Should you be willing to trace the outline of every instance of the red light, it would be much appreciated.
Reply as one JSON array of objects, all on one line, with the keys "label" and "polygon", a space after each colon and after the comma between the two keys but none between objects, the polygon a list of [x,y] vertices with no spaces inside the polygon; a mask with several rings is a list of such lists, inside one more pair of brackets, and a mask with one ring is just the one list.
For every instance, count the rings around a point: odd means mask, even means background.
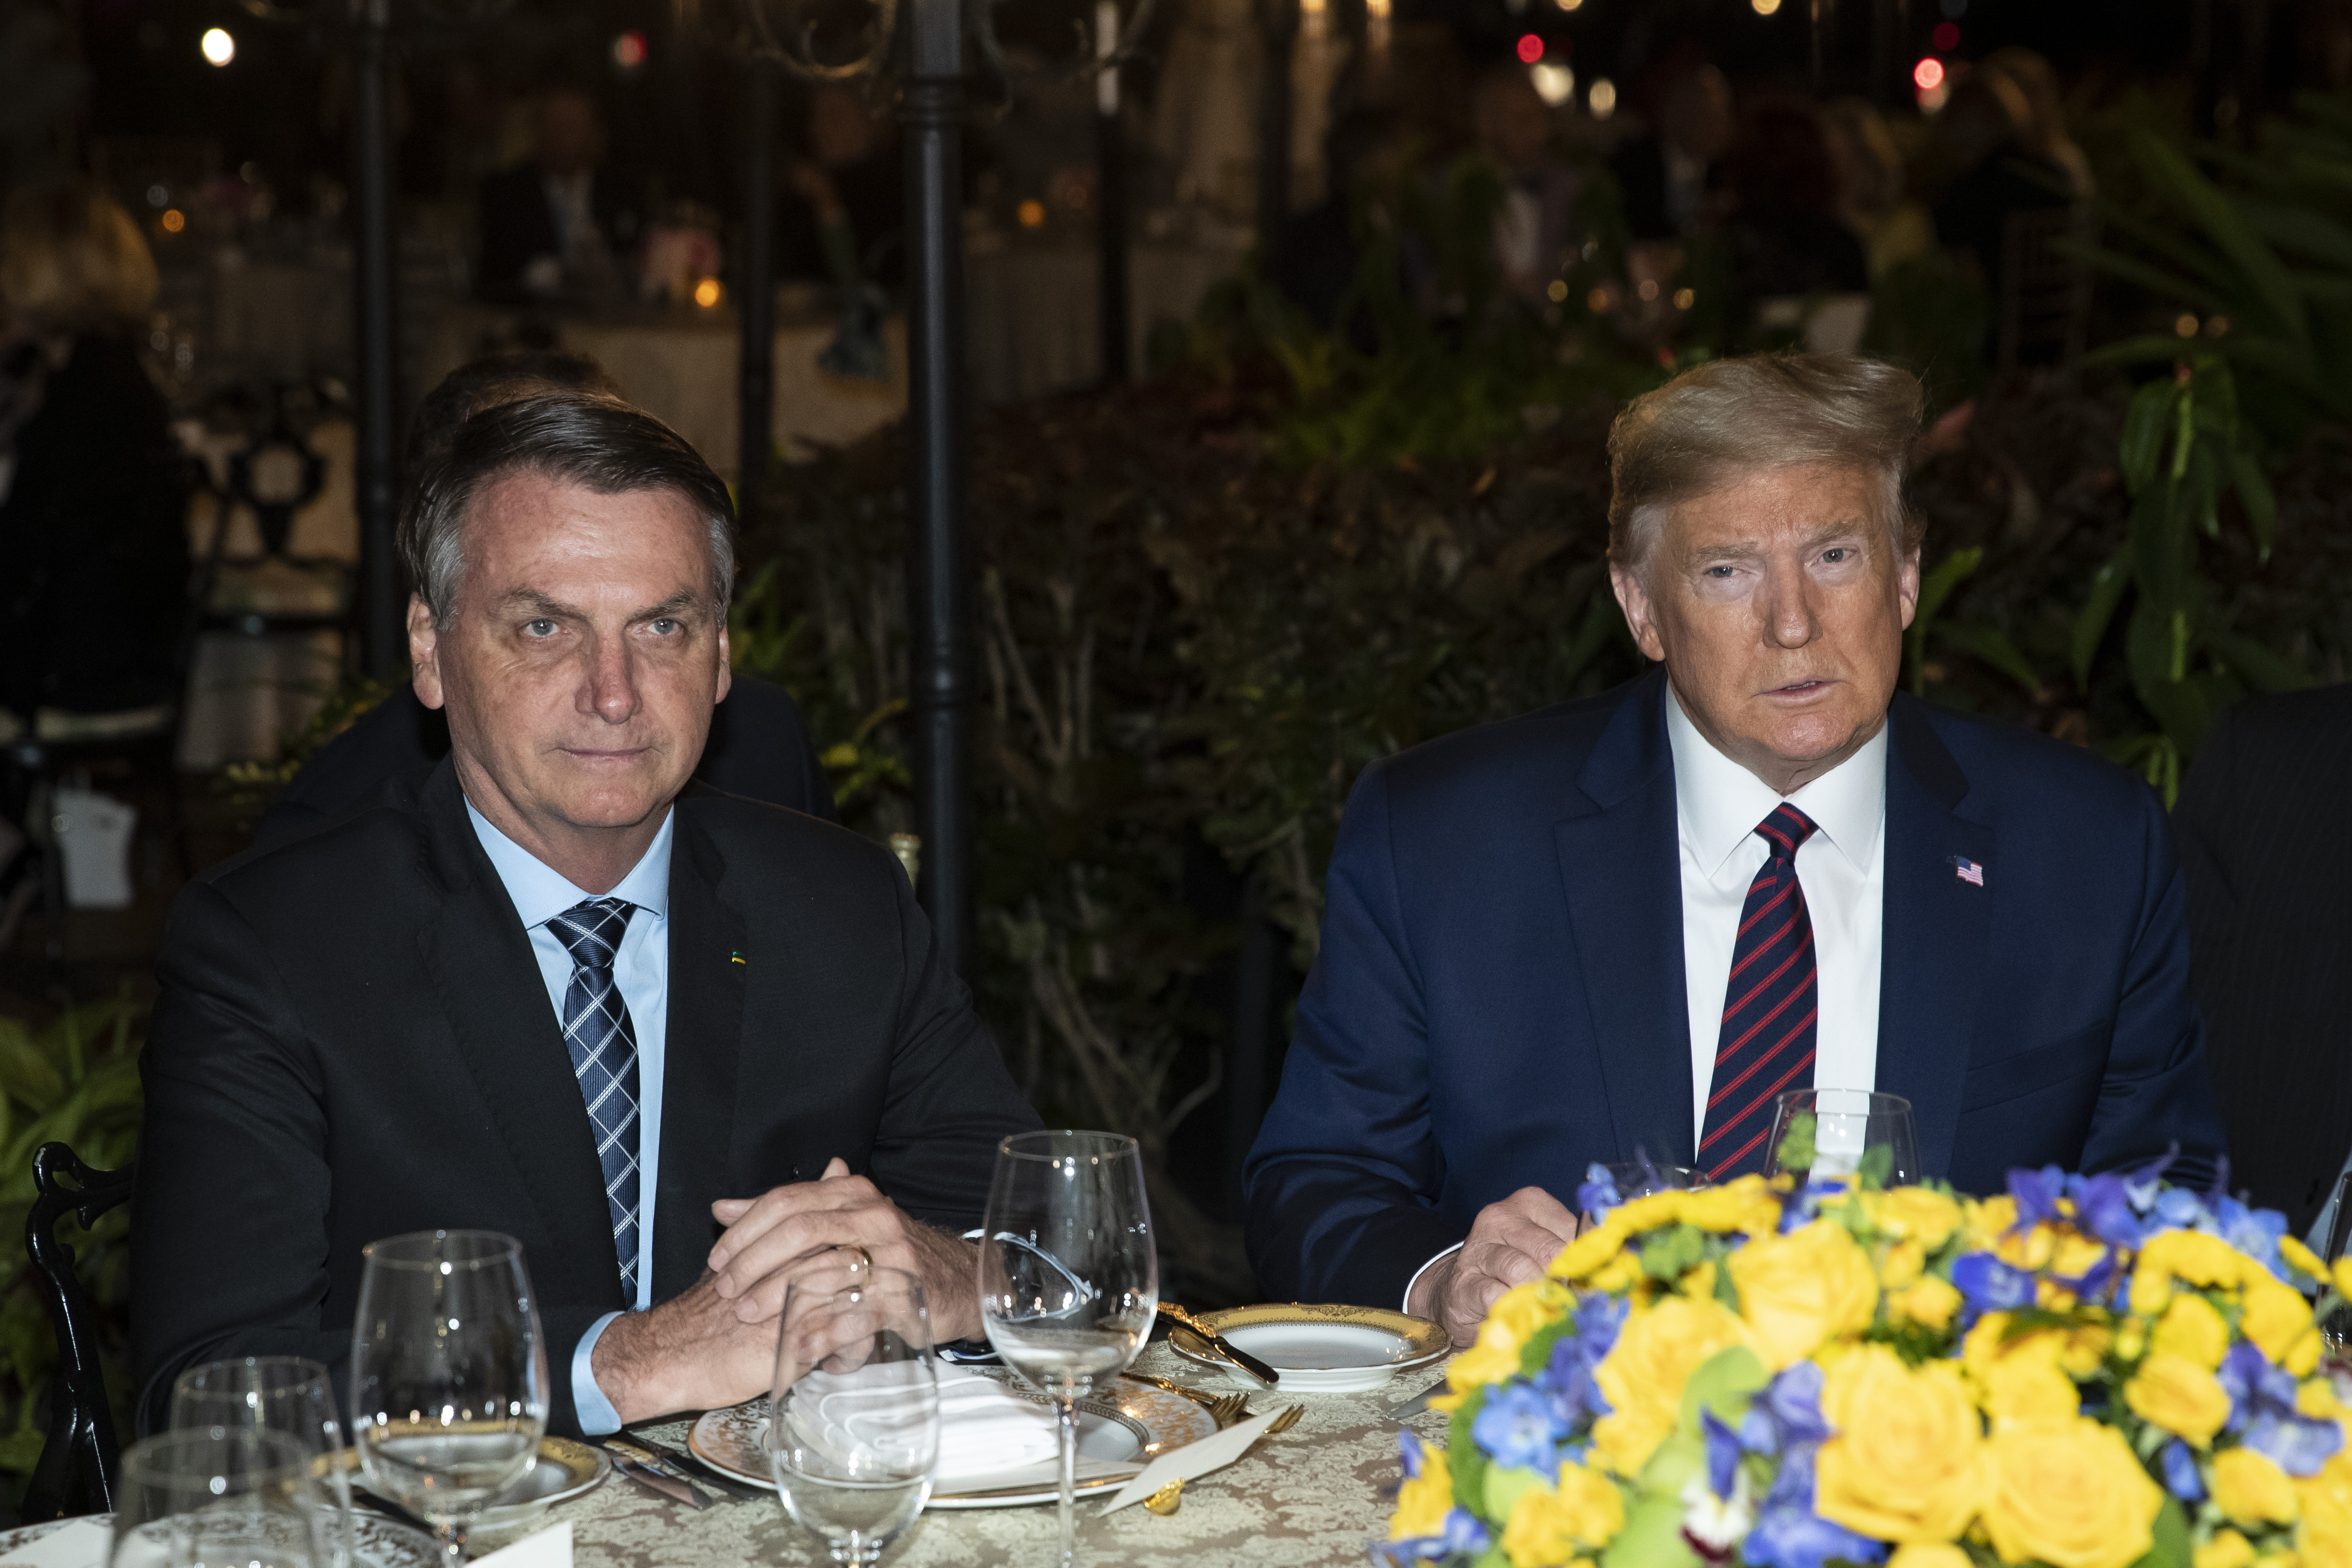
[{"label": "red light", "polygon": [[1922,91],[1932,91],[1944,82],[1946,75],[1945,68],[1939,60],[1931,57],[1919,59],[1912,74],[1916,85]]},{"label": "red light", "polygon": [[642,31],[631,30],[618,35],[614,40],[612,53],[614,63],[623,69],[634,69],[644,64],[647,55],[647,44],[646,36]]},{"label": "red light", "polygon": [[1951,52],[1958,47],[1961,35],[1958,25],[1955,21],[1946,20],[1937,25],[1932,33],[1931,37],[1934,48],[1940,52]]},{"label": "red light", "polygon": [[1545,55],[1545,44],[1540,37],[1531,33],[1523,36],[1518,39],[1516,51],[1518,58],[1524,63],[1531,65],[1540,60]]}]

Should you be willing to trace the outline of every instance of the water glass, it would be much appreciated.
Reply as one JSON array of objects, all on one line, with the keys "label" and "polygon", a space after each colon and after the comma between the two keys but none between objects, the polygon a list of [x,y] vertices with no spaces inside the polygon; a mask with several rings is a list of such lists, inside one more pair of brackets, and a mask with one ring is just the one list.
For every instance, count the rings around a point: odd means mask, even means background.
[{"label": "water glass", "polygon": [[204,1427],[173,1430],[133,1445],[121,1455],[109,1568],[324,1568],[331,1561],[323,1540],[321,1512],[308,1453],[287,1435],[248,1427]]},{"label": "water glass", "polygon": [[1921,1175],[1911,1104],[1903,1097],[1854,1089],[1816,1089],[1787,1091],[1777,1097],[1776,1115],[1763,1170],[1767,1177],[1788,1173],[1801,1181],[1843,1178],[1864,1187],[1888,1188],[1917,1183]]},{"label": "water glass", "polygon": [[174,1383],[167,1424],[170,1430],[257,1430],[286,1436],[302,1453],[326,1510],[320,1531],[335,1568],[348,1568],[351,1553],[351,1499],[341,1428],[327,1368],[315,1362],[299,1357],[271,1356],[213,1362],[184,1372]]},{"label": "water glass", "polygon": [[894,1268],[819,1263],[787,1278],[766,1447],[782,1501],[793,1518],[824,1543],[835,1563],[870,1564],[919,1514],[929,1493],[940,1441],[940,1410],[929,1318],[922,1286],[912,1275]]},{"label": "water glass", "polygon": [[1000,1359],[1024,1381],[1054,1400],[1059,1412],[1059,1561],[1066,1568],[1074,1560],[1073,1518],[1077,1401],[1129,1366],[1148,1338],[1157,1310],[1156,1251],[1138,1143],[1129,1136],[1065,1130],[1016,1135],[1001,1142],[981,1243],[980,1286],[984,1331]]},{"label": "water glass", "polygon": [[388,1238],[363,1248],[363,1268],[353,1337],[351,1409],[354,1440],[369,1487],[431,1522],[439,1531],[445,1568],[462,1568],[465,1526],[531,1468],[546,1427],[549,1378],[543,1334],[520,1245],[512,1237],[485,1231],[431,1231]]}]

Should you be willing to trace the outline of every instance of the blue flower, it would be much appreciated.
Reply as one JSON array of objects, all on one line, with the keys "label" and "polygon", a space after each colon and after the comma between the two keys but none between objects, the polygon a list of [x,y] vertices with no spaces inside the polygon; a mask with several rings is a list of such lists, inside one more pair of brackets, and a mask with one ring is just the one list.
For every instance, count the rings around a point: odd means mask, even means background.
[{"label": "blue flower", "polygon": [[2192,1192],[2178,1188],[2165,1188],[2154,1200],[2150,1230],[2210,1228],[2210,1218],[2201,1199]]},{"label": "blue flower", "polygon": [[[1972,1322],[1984,1313],[1998,1310],[2012,1310],[2031,1305],[2035,1298],[2035,1281],[2031,1274],[2006,1265],[1990,1252],[1976,1252],[1959,1258],[1953,1266],[1952,1282],[1964,1297],[1967,1321]],[[2020,1173],[2012,1173],[2012,1186]]]},{"label": "blue flower", "polygon": [[2078,1225],[2111,1247],[2136,1248],[2141,1244],[2143,1229],[2133,1202],[2131,1178],[2120,1173],[2071,1179],[2068,1191],[2075,1205]]},{"label": "blue flower", "polygon": [[2316,1473],[2343,1445],[2343,1430],[2336,1421],[2302,1415],[2295,1407],[2296,1380],[2291,1373],[2272,1364],[2257,1345],[2242,1341],[2229,1350],[2216,1375],[2234,1404],[2226,1429],[2239,1436],[2243,1444],[2267,1456],[2290,1476],[2308,1477]]},{"label": "blue flower", "polygon": [[2008,1194],[2014,1199],[2018,1214],[2017,1226],[2021,1230],[2058,1216],[2058,1203],[2066,1192],[2066,1173],[2053,1163],[2038,1171],[2014,1167],[2007,1174]]},{"label": "blue flower", "polygon": [[1718,1417],[1711,1408],[1702,1407],[1701,1414],[1708,1485],[1717,1499],[1728,1501],[1733,1494],[1742,1448],[1741,1436]]},{"label": "blue flower", "polygon": [[1593,1371],[1612,1348],[1630,1308],[1626,1300],[1610,1296],[1589,1297],[1578,1309],[1574,1331],[1555,1342],[1548,1365],[1534,1380],[1535,1385],[1553,1402],[1558,1419],[1569,1428],[1610,1414],[1612,1408],[1594,1380]]},{"label": "blue flower", "polygon": [[1425,1450],[1418,1436],[1410,1430],[1401,1428],[1399,1433],[1401,1462],[1404,1479],[1417,1479],[1422,1472],[1424,1461]]},{"label": "blue flower", "polygon": [[1605,1164],[1596,1162],[1589,1164],[1585,1181],[1578,1188],[1577,1198],[1579,1209],[1583,1214],[1597,1219],[1622,1204],[1612,1175]]},{"label": "blue flower", "polygon": [[1458,1506],[1446,1514],[1442,1531],[1437,1535],[1370,1543],[1371,1561],[1381,1568],[1408,1568],[1425,1561],[1444,1562],[1482,1553],[1489,1547],[1491,1538],[1486,1527],[1471,1513]]},{"label": "blue flower", "polygon": [[2211,1205],[2215,1231],[2231,1247],[2264,1263],[2265,1267],[2284,1282],[2287,1279],[2286,1270],[2279,1253],[2279,1241],[2286,1229],[2286,1217],[2276,1210],[2252,1208],[2234,1198],[2223,1196]]},{"label": "blue flower", "polygon": [[2185,1504],[2193,1505],[2202,1500],[2205,1490],[2193,1451],[2184,1440],[2175,1438],[2161,1450],[2158,1457],[2164,1483],[2168,1490]]},{"label": "blue flower", "polygon": [[1825,1373],[1817,1362],[1800,1361],[1776,1376],[1751,1405],[1740,1429],[1740,1443],[1750,1453],[1772,1455],[1795,1447],[1816,1444],[1830,1437],[1832,1430],[1820,1413],[1818,1402]]},{"label": "blue flower", "polygon": [[1509,1468],[1526,1468],[1549,1478],[1559,1468],[1559,1443],[1569,1435],[1570,1426],[1556,1401],[1528,1383],[1511,1382],[1491,1391],[1472,1425],[1474,1441],[1497,1464]]},{"label": "blue flower", "polygon": [[1753,1528],[1739,1547],[1748,1568],[1822,1568],[1832,1559],[1865,1566],[1885,1561],[1887,1545],[1822,1519],[1814,1512],[1813,1447],[1806,1446],[1788,1450]]}]

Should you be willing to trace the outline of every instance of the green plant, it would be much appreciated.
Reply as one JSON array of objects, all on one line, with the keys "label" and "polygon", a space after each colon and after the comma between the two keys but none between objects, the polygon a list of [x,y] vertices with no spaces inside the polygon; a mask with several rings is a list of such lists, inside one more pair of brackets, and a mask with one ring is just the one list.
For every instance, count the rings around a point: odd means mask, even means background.
[{"label": "green plant", "polygon": [[[18,1018],[0,1017],[0,1233],[21,1237],[34,1196],[31,1155],[45,1142],[64,1142],[94,1168],[120,1168],[135,1158],[142,1101],[138,1063],[148,1005],[127,994],[111,1000],[69,1007],[37,1028]],[[35,1466],[45,1437],[45,1393],[56,1362],[55,1333],[21,1246],[0,1255],[0,1407],[9,1418],[0,1437],[0,1471],[26,1474]],[[128,1431],[128,1370],[121,1363],[121,1316],[128,1291],[128,1209],[117,1207],[84,1235],[70,1216],[59,1222],[60,1234],[77,1251],[77,1268],[102,1318],[101,1346],[119,1431]]]}]

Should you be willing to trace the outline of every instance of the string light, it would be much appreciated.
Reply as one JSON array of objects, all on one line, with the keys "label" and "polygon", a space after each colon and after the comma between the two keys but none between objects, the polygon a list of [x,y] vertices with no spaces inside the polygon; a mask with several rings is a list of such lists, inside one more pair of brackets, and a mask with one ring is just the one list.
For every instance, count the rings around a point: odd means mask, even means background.
[{"label": "string light", "polygon": [[722,286],[717,279],[706,277],[698,281],[693,291],[693,298],[697,305],[705,309],[714,308],[721,302],[724,291]]},{"label": "string light", "polygon": [[1517,56],[1523,63],[1533,65],[1543,58],[1545,51],[1544,40],[1536,34],[1530,33],[1522,36],[1517,42]]},{"label": "string light", "polygon": [[236,54],[236,42],[232,35],[224,28],[214,27],[206,30],[201,37],[200,47],[204,58],[216,68],[226,67],[233,61]]},{"label": "string light", "polygon": [[175,208],[164,211],[160,219],[161,226],[165,232],[174,234],[181,232],[185,227],[185,219],[184,214]]},{"label": "string light", "polygon": [[1780,5],[1780,0],[1751,0],[1751,7],[1759,16],[1769,16],[1777,13]]},{"label": "string light", "polygon": [[646,37],[643,32],[635,29],[620,33],[614,40],[611,50],[614,65],[624,70],[633,70],[645,64],[648,52]]},{"label": "string light", "polygon": [[1568,101],[1574,92],[1575,76],[1568,67],[1550,61],[1543,61],[1533,66],[1530,70],[1530,79],[1537,91],[1548,105],[1556,107]]},{"label": "string light", "polygon": [[1590,114],[1596,121],[1605,121],[1611,118],[1617,106],[1617,90],[1610,79],[1602,78],[1594,80],[1589,91],[1587,102]]},{"label": "string light", "polygon": [[1947,72],[1941,61],[1932,57],[1925,57],[1917,62],[1912,74],[1916,85],[1921,92],[1930,92],[1943,85]]}]

